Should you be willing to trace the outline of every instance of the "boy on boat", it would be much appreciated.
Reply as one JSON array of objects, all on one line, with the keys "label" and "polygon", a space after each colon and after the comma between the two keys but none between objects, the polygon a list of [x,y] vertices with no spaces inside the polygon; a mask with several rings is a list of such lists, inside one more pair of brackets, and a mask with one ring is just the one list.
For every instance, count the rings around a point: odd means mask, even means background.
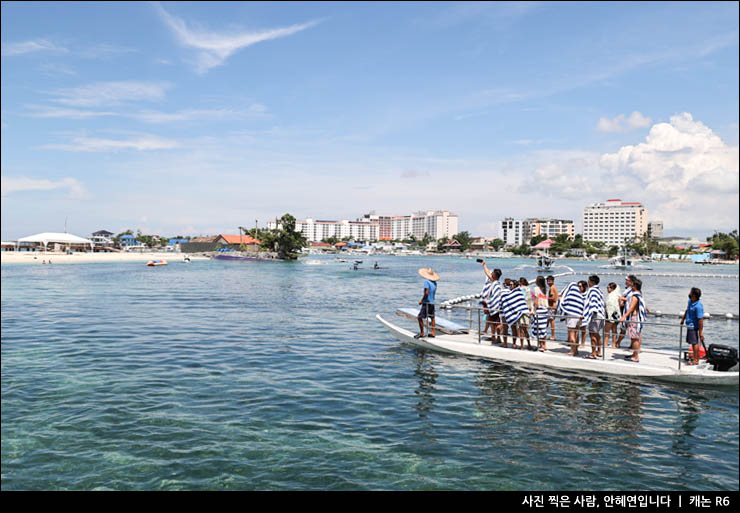
[{"label": "boy on boat", "polygon": [[414,338],[418,339],[424,337],[424,321],[427,317],[431,319],[431,333],[427,336],[434,339],[436,326],[435,317],[435,297],[437,286],[437,282],[440,277],[432,268],[420,268],[417,273],[425,279],[424,288],[424,294],[422,298],[419,302],[421,308],[417,317],[420,331]]},{"label": "boy on boat", "polygon": [[704,308],[700,300],[701,292],[700,288],[693,287],[689,294],[689,299],[687,308],[682,317],[681,324],[686,323],[687,331],[687,335],[686,339],[691,348],[691,352],[692,358],[688,365],[695,365],[699,363],[700,359],[700,347],[699,342],[704,345],[703,324]]},{"label": "boy on boat", "polygon": [[604,297],[602,292],[598,286],[600,279],[597,275],[591,275],[588,280],[588,289],[585,300],[586,302],[585,306],[583,324],[588,327],[591,341],[591,354],[584,358],[595,359],[601,356],[601,335],[606,317],[606,307]]},{"label": "boy on boat", "polygon": [[578,355],[579,337],[581,321],[584,315],[585,301],[585,293],[588,285],[584,280],[577,282],[572,282],[563,290],[561,305],[562,312],[566,315],[566,321],[568,333],[568,342],[571,347],[569,355],[574,357]]},{"label": "boy on boat", "polygon": [[[625,290],[623,294],[619,299],[620,307],[623,312],[628,308],[631,302],[631,296],[633,292],[633,281],[637,278],[633,275],[630,275],[625,278]],[[624,337],[627,331],[627,325],[623,323],[620,328],[620,332],[618,337],[613,347],[620,347],[620,344]]]}]

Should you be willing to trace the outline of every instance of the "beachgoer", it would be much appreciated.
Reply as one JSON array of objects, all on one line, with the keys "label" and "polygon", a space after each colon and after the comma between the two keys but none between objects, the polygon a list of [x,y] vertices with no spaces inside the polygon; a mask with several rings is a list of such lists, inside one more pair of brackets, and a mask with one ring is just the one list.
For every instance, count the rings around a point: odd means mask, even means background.
[{"label": "beachgoer", "polygon": [[520,276],[519,283],[519,289],[523,295],[527,306],[527,312],[520,317],[519,324],[519,336],[525,338],[529,349],[531,350],[531,347],[529,333],[529,327],[531,324],[531,315],[533,311],[533,306],[534,304],[532,292],[529,287],[528,279]]},{"label": "beachgoer", "polygon": [[501,312],[503,288],[499,280],[502,274],[501,269],[494,269],[492,273],[487,266],[485,260],[482,260],[482,264],[487,280],[483,290],[484,309],[487,309],[486,327],[484,331],[491,327],[491,342],[500,342],[503,330],[503,326],[501,320]]},{"label": "beachgoer", "polygon": [[588,326],[591,342],[591,354],[586,356],[586,358],[595,359],[601,356],[601,332],[603,329],[606,316],[606,307],[603,294],[599,288],[600,278],[595,275],[591,275],[588,280],[588,290],[585,299],[586,303],[584,311],[583,325]]},{"label": "beachgoer", "polygon": [[[633,287],[632,289],[633,281],[637,278],[633,275],[630,275],[625,278],[625,291],[619,299],[620,307],[622,313],[628,308],[631,302],[630,300],[633,292]],[[614,347],[619,347],[621,342],[626,334],[627,328],[626,324],[623,323],[620,328],[620,332],[615,344]]]},{"label": "beachgoer", "polygon": [[700,359],[700,347],[699,343],[704,344],[703,324],[704,310],[702,302],[700,301],[701,295],[701,289],[694,287],[690,290],[687,308],[682,317],[681,324],[686,323],[687,331],[687,335],[686,339],[691,348],[691,353],[692,357],[690,365],[695,365],[699,363]]},{"label": "beachgoer", "polygon": [[548,314],[548,298],[545,278],[539,275],[536,280],[536,286],[533,291],[533,312],[532,333],[538,340],[538,350],[542,352],[546,351],[547,326],[550,320]]},{"label": "beachgoer", "polygon": [[620,320],[623,324],[628,318],[630,320],[626,322],[627,328],[627,334],[630,338],[632,343],[630,347],[633,351],[632,355],[624,358],[629,361],[639,362],[639,354],[641,346],[641,336],[642,324],[646,318],[646,309],[644,300],[641,292],[642,284],[641,280],[635,278],[632,282],[632,293],[630,297],[630,303]]},{"label": "beachgoer", "polygon": [[431,321],[431,333],[427,336],[434,339],[436,326],[435,317],[435,306],[434,304],[437,287],[437,282],[440,277],[432,268],[422,268],[418,270],[419,275],[425,279],[424,286],[424,294],[422,298],[419,302],[421,308],[417,317],[419,326],[419,333],[413,337],[418,339],[424,336],[424,320],[428,317]]},{"label": "beachgoer", "polygon": [[[519,337],[520,345],[520,349],[523,349],[523,339],[520,338],[522,333],[520,321],[522,316],[528,312],[527,304],[525,299],[519,288],[519,284],[518,280],[506,279],[505,283],[509,289],[504,291],[502,301],[503,314],[506,324],[511,328],[512,338],[512,347],[516,349],[516,341]],[[503,347],[507,347],[506,340],[504,339]]]},{"label": "beachgoer", "polygon": [[618,320],[621,314],[619,303],[619,299],[621,292],[617,284],[612,282],[607,285],[606,311],[607,315],[604,345],[608,346],[610,338],[614,347],[616,347],[617,329]]},{"label": "beachgoer", "polygon": [[556,279],[551,275],[546,278],[546,282],[548,287],[548,309],[550,317],[548,323],[551,328],[551,335],[550,340],[555,340],[555,315],[557,311],[559,302],[559,295],[558,290],[554,283]]},{"label": "beachgoer", "polygon": [[580,327],[585,305],[585,292],[588,285],[584,280],[577,282],[571,282],[563,291],[561,303],[561,309],[566,318],[566,322],[568,333],[568,342],[571,347],[569,354],[574,357],[578,355],[578,351]]}]

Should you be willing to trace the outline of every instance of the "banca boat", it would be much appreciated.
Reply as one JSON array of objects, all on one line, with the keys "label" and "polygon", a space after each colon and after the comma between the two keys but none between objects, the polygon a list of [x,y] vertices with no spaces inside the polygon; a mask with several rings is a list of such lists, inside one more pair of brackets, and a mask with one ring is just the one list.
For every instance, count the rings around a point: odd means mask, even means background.
[{"label": "banca boat", "polygon": [[[625,360],[633,352],[627,348],[604,348],[601,358],[591,359],[568,355],[570,347],[567,343],[547,340],[547,352],[537,352],[537,339],[531,338],[532,350],[522,349],[513,349],[510,344],[505,348],[481,337],[479,325],[473,328],[473,320],[468,327],[437,315],[435,337],[414,338],[416,331],[410,331],[388,321],[379,315],[375,315],[377,319],[400,341],[422,349],[532,367],[543,367],[567,371],[613,376],[628,379],[652,379],[664,382],[719,386],[739,386],[737,351],[722,345],[718,347],[729,349],[730,354],[720,355],[718,360],[703,361],[698,365],[689,366],[684,360],[682,347],[677,351],[645,349],[641,350],[639,363]],[[406,317],[415,317],[415,309],[398,309],[397,314]],[[590,343],[587,342],[586,350],[580,350],[582,357],[590,353]],[[508,342],[513,342],[509,336]]]}]

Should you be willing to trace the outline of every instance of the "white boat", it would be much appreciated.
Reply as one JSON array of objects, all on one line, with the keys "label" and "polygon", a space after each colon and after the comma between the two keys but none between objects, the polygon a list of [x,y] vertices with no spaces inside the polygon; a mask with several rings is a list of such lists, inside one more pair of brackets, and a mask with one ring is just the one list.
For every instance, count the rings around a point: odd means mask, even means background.
[{"label": "white boat", "polygon": [[651,270],[652,268],[647,266],[636,263],[631,259],[623,255],[617,255],[619,256],[612,257],[609,261],[611,263],[605,265],[599,267],[603,269],[628,270],[636,269],[643,270]]},{"label": "white boat", "polygon": [[[711,364],[704,362],[695,366],[689,366],[682,362],[677,351],[653,350],[641,351],[639,363],[628,361],[624,358],[632,353],[629,349],[606,348],[603,359],[587,359],[568,355],[569,345],[548,340],[546,352],[505,348],[480,339],[475,329],[468,332],[456,331],[452,333],[438,330],[435,338],[414,338],[415,333],[389,322],[379,315],[375,317],[400,341],[423,349],[496,361],[535,367],[545,367],[562,370],[616,376],[628,379],[643,379],[648,378],[666,382],[708,385],[738,386],[738,368],[737,364],[728,371],[715,370]],[[534,338],[531,345],[536,349],[537,343]]]}]

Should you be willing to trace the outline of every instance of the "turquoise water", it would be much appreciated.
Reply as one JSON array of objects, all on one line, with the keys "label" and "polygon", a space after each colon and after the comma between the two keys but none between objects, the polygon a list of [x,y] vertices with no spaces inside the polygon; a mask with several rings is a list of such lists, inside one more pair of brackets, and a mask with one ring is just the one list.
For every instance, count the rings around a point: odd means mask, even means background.
[{"label": "turquoise water", "polygon": [[[396,307],[417,305],[423,282],[415,270],[432,265],[440,274],[438,301],[481,291],[483,277],[479,263],[454,257],[363,257],[365,270],[355,271],[329,257],[310,257],[294,263],[173,262],[167,267],[147,268],[142,263],[2,265],[2,489],[63,489],[172,490],[183,489],[298,490],[738,490],[738,389],[711,389],[558,373],[420,351],[399,343],[374,319],[376,312],[410,327],[414,324],[392,315]],[[644,278],[644,292],[650,309],[676,313],[685,307],[690,286],[702,287],[707,312],[738,313],[738,279],[680,278]],[[738,322],[714,320],[707,323],[706,341],[738,345]],[[737,273],[737,266],[702,266],[687,264],[652,264],[657,272]],[[675,348],[679,329],[657,327],[644,346]],[[532,275],[512,268],[528,261],[513,259],[488,262],[513,277]],[[583,276],[598,270],[594,263],[569,262]],[[372,271],[374,260],[389,269]],[[603,276],[602,283],[624,280]],[[560,286],[575,278],[559,278]]]}]

